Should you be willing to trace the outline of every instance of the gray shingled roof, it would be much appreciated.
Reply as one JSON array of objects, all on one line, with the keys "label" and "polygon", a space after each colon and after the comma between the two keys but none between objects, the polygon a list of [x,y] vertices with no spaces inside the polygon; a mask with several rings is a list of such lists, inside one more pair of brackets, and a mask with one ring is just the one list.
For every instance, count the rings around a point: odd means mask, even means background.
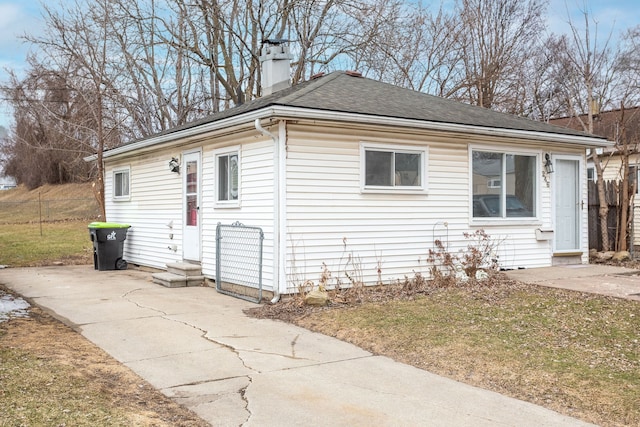
[{"label": "gray shingled roof", "polygon": [[492,128],[538,132],[599,138],[582,132],[527,119],[411,90],[344,72],[335,72],[328,74],[199,120],[165,132],[171,133],[224,119],[271,106],[295,107],[305,109],[361,114],[380,117],[408,119],[440,123],[447,123]]}]

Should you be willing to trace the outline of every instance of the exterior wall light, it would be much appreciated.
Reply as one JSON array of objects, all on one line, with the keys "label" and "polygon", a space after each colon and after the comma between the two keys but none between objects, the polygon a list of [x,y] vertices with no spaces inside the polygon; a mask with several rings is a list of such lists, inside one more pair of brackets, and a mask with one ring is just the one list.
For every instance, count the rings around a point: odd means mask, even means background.
[{"label": "exterior wall light", "polygon": [[553,163],[551,160],[550,155],[549,153],[545,153],[545,158],[544,167],[547,174],[550,174],[554,172],[554,168]]},{"label": "exterior wall light", "polygon": [[178,173],[180,172],[180,163],[178,158],[172,157],[172,158],[169,163],[169,168],[171,172]]}]

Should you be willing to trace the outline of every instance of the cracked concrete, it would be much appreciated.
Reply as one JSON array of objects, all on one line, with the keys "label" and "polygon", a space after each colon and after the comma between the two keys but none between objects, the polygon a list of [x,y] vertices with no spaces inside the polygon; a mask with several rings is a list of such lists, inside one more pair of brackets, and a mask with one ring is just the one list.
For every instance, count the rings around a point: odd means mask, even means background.
[{"label": "cracked concrete", "polygon": [[585,424],[540,407],[452,381],[365,351],[350,344],[281,322],[246,317],[241,310],[252,303],[219,294],[211,287],[165,288],[152,283],[149,273],[134,270],[107,272],[98,272],[88,266],[0,269],[0,282],[56,315],[171,398],[189,408],[213,425],[228,426],[326,425],[337,426],[375,425],[379,426],[428,425],[452,426],[465,425],[572,426]]}]

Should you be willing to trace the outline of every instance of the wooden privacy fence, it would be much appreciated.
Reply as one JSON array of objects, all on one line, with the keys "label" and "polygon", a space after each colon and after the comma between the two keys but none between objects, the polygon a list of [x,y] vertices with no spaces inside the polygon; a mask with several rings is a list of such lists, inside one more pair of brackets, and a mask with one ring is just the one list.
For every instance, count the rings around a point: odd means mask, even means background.
[{"label": "wooden privacy fence", "polygon": [[[618,249],[615,247],[621,206],[621,195],[618,189],[620,186],[620,181],[609,180],[604,182],[605,188],[605,192],[608,208],[607,225],[609,242],[612,250]],[[603,250],[599,213],[600,204],[599,203],[597,184],[595,181],[588,181],[588,218],[589,248],[598,250],[599,251]],[[633,225],[629,231],[627,239],[627,247],[630,248],[631,244]],[[633,219],[633,206],[630,204],[629,218]]]}]

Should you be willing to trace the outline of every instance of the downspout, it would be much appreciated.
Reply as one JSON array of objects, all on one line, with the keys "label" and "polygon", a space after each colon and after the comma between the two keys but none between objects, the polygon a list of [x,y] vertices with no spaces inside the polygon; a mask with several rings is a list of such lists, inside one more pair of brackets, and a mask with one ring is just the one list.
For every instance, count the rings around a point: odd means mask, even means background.
[{"label": "downspout", "polygon": [[273,288],[274,296],[270,303],[275,303],[279,301],[280,297],[280,266],[281,262],[280,253],[281,240],[280,235],[280,223],[281,211],[280,202],[281,198],[280,187],[280,138],[267,130],[261,126],[260,118],[254,120],[256,130],[263,135],[272,138],[274,145],[274,163],[273,167],[274,173],[274,240],[273,248],[274,254],[274,284]]}]

